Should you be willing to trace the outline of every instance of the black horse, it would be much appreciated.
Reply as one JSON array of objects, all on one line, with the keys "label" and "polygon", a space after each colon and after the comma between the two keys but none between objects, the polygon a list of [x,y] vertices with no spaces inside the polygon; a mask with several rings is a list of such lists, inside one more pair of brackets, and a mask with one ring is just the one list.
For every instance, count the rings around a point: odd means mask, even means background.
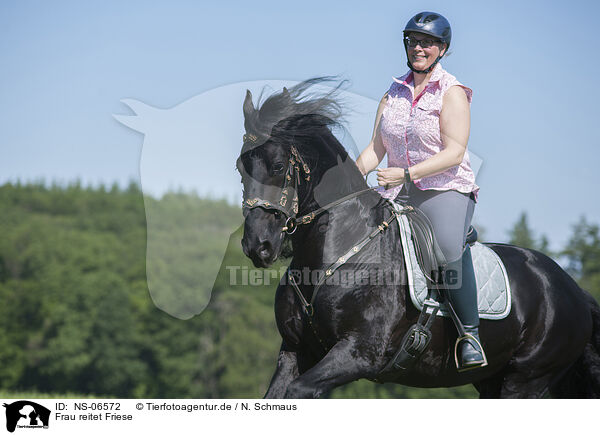
[{"label": "black horse", "polygon": [[[307,96],[306,91],[313,85],[333,78],[314,78],[272,95],[256,109],[248,90],[243,106],[246,133],[238,164],[244,187],[244,207],[245,221],[242,248],[256,267],[268,267],[290,249],[292,257],[290,270],[304,271],[298,278],[296,291],[290,279],[282,279],[275,296],[275,313],[278,329],[283,339],[276,368],[265,398],[316,398],[335,387],[363,378],[418,387],[448,387],[473,384],[483,398],[538,398],[547,395],[560,398],[600,398],[600,308],[591,295],[580,288],[568,274],[550,258],[536,251],[506,244],[488,243],[504,262],[512,291],[512,303],[510,315],[501,320],[481,320],[480,334],[489,365],[477,369],[459,373],[455,367],[453,348],[458,332],[450,319],[437,317],[431,327],[432,339],[418,363],[411,370],[383,370],[395,354],[405,333],[417,320],[420,312],[412,305],[406,284],[357,280],[353,282],[324,282],[314,300],[312,317],[303,308],[303,303],[312,299],[315,286],[313,272],[322,270],[375,230],[376,237],[336,271],[370,273],[374,268],[406,274],[397,225],[380,225],[391,217],[392,210],[388,202],[369,188],[357,167],[331,131],[332,126],[339,125],[342,112],[337,93],[341,84],[327,94]],[[311,217],[310,213],[334,202],[331,206]],[[342,198],[354,192],[362,192],[347,199]]]}]

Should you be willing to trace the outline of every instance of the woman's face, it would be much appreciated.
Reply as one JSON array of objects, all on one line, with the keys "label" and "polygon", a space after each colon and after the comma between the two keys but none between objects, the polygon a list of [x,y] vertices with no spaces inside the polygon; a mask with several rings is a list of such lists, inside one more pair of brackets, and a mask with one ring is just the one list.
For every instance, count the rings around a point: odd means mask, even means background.
[{"label": "woman's face", "polygon": [[408,58],[415,69],[422,70],[429,68],[441,53],[445,53],[446,48],[446,44],[429,35],[415,32],[412,32],[407,35],[408,39],[407,50]]}]

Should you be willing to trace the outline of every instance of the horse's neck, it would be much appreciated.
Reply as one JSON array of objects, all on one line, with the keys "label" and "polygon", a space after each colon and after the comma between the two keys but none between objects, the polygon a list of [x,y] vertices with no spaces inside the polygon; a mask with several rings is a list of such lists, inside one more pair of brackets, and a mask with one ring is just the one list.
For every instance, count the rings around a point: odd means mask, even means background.
[{"label": "horse's neck", "polygon": [[320,151],[317,161],[312,183],[306,185],[302,193],[303,199],[300,204],[304,210],[301,210],[300,214],[317,209],[340,199],[355,192],[368,188],[368,186],[358,167],[352,158],[347,154],[343,148],[330,132],[330,141],[325,141],[328,149]]},{"label": "horse's neck", "polygon": [[294,240],[294,256],[301,265],[316,268],[328,266],[336,261],[340,256],[345,255],[357,244],[372,231],[375,223],[373,216],[376,207],[379,202],[378,194],[374,192],[365,192],[365,193],[335,206],[319,216],[314,222],[303,228]]},{"label": "horse's neck", "polygon": [[[326,263],[335,255],[340,256],[348,249],[370,230],[369,215],[380,197],[373,192],[367,192],[335,206],[302,230],[294,239],[294,252],[300,253],[304,260],[313,263]],[[352,193],[369,188],[356,164],[331,133],[327,131],[315,146],[319,156],[312,174],[312,182],[303,185],[304,189],[300,191],[300,206],[299,215],[304,215],[328,205]]]}]

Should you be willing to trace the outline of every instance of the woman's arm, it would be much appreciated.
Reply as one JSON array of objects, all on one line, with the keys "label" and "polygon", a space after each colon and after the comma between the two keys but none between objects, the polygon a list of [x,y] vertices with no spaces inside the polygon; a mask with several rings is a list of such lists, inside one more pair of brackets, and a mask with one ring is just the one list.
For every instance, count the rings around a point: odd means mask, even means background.
[{"label": "woman's arm", "polygon": [[[440,127],[441,137],[444,149],[422,162],[410,167],[409,171],[412,180],[416,180],[442,172],[461,163],[467,147],[470,129],[470,107],[465,91],[459,86],[451,86],[444,96],[442,110],[440,114]],[[393,167],[378,170],[378,181],[380,185],[391,187],[404,183],[404,169]]]},{"label": "woman's arm", "polygon": [[358,167],[363,176],[372,170],[376,168],[383,158],[386,152],[382,142],[380,133],[379,132],[379,125],[381,117],[387,98],[388,93],[386,92],[380,101],[377,111],[373,134],[371,141],[365,149],[360,155],[356,161]]}]

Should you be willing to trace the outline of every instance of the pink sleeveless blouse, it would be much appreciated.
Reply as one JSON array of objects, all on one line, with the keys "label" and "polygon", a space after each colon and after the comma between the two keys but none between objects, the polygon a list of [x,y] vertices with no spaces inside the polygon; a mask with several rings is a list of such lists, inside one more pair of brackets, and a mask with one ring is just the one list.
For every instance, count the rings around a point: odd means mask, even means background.
[{"label": "pink sleeveless blouse", "polygon": [[[399,167],[406,168],[421,162],[441,151],[444,147],[441,138],[439,118],[441,112],[444,93],[452,86],[459,85],[465,90],[470,104],[472,97],[472,90],[459,82],[455,77],[444,70],[439,62],[434,69],[429,81],[422,93],[414,98],[413,71],[395,79],[388,91],[388,95],[379,125],[382,142],[387,154],[388,167]],[[461,163],[443,172],[414,181],[415,186],[422,190],[455,190],[465,193],[473,192],[476,201],[479,188],[475,183],[475,179],[467,150]],[[384,197],[392,199],[400,192],[402,184],[386,190],[381,186],[376,190]]]}]

